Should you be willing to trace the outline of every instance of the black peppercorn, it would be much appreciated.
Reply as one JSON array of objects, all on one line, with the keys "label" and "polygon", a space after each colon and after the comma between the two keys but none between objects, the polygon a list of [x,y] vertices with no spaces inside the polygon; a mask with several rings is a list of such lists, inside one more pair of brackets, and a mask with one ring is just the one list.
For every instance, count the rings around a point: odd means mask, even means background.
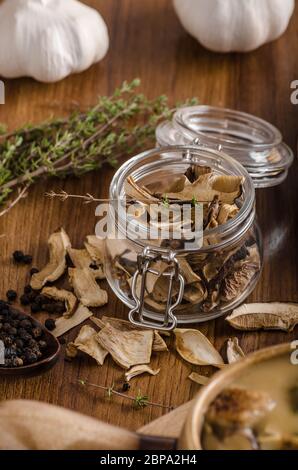
[{"label": "black peppercorn", "polygon": [[26,294],[30,294],[32,291],[32,289],[30,285],[26,285],[24,288],[24,293]]},{"label": "black peppercorn", "polygon": [[7,299],[12,302],[16,300],[17,296],[17,295],[16,291],[12,290],[8,290],[6,294]]},{"label": "black peppercorn", "polygon": [[14,327],[10,326],[10,327],[7,332],[9,332],[7,333],[11,336],[15,336],[17,333],[17,329]]},{"label": "black peppercorn", "polygon": [[13,253],[13,258],[16,263],[22,263],[24,258],[24,253],[22,251],[18,250]]},{"label": "black peppercorn", "polygon": [[21,329],[31,329],[31,321],[29,319],[25,319],[20,321],[19,325]]},{"label": "black peppercorn", "polygon": [[34,313],[38,313],[40,310],[40,306],[38,304],[34,303],[31,305],[31,312]]},{"label": "black peppercorn", "polygon": [[20,300],[21,304],[25,306],[30,304],[30,300],[28,296],[28,295],[25,294],[21,296]]},{"label": "black peppercorn", "polygon": [[18,349],[19,347],[20,351],[22,348],[23,350],[24,344],[23,340],[22,340],[18,338],[15,340],[15,343]]},{"label": "black peppercorn", "polygon": [[56,323],[54,319],[49,318],[45,320],[45,326],[49,331],[53,331],[55,329],[56,325]]},{"label": "black peppercorn", "polygon": [[28,361],[28,363],[32,363],[37,362],[38,358],[36,353],[30,350],[27,350],[25,354],[26,361]]},{"label": "black peppercorn", "polygon": [[33,276],[33,275],[38,273],[40,271],[38,269],[33,267],[30,271],[30,275]]},{"label": "black peppercorn", "polygon": [[42,340],[41,339],[38,343],[40,350],[43,350],[47,348],[47,344],[46,341]]},{"label": "black peppercorn", "polygon": [[130,384],[128,382],[124,382],[122,388],[123,391],[125,392],[129,390],[130,388]]},{"label": "black peppercorn", "polygon": [[33,263],[32,262],[32,258],[33,260],[32,256],[27,254],[27,256],[26,254],[23,258],[23,263],[28,265],[29,264]]}]

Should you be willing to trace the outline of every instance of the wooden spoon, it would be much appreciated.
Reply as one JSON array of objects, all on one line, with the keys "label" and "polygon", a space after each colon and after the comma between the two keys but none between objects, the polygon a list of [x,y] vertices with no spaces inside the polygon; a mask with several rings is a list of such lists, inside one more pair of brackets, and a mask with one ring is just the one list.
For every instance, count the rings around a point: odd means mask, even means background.
[{"label": "wooden spoon", "polygon": [[50,369],[57,361],[59,357],[60,351],[60,344],[56,337],[49,331],[39,322],[34,318],[22,312],[19,312],[23,315],[29,317],[33,324],[37,327],[41,328],[44,334],[43,339],[45,339],[47,343],[47,348],[43,352],[43,356],[40,360],[35,363],[22,366],[18,367],[4,367],[0,365],[0,375],[7,376],[28,376],[37,375],[42,373]]}]

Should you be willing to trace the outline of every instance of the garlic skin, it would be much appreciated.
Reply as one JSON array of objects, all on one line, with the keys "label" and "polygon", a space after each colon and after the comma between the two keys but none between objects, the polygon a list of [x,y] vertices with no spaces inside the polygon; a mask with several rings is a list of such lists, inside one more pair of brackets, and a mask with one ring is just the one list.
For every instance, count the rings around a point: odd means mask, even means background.
[{"label": "garlic skin", "polygon": [[244,52],[253,50],[266,43],[276,39],[284,33],[287,27],[293,12],[295,4],[294,0],[177,0],[173,0],[175,10],[184,28],[193,36],[205,47],[214,51],[221,52],[229,52],[233,51]]},{"label": "garlic skin", "polygon": [[53,82],[58,81],[73,73],[81,72],[100,60],[106,55],[109,45],[109,40],[107,26],[98,12],[76,0],[5,0],[0,5],[0,75],[7,78],[15,78],[23,76],[30,76],[41,82]]}]

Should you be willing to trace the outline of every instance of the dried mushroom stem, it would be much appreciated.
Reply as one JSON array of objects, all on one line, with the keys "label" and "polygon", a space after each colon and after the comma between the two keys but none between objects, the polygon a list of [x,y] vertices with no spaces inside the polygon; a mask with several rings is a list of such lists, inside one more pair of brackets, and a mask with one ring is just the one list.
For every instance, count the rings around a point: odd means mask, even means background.
[{"label": "dried mushroom stem", "polygon": [[60,278],[66,269],[66,258],[67,248],[71,246],[70,239],[62,227],[60,230],[56,232],[51,235],[48,241],[49,251],[49,256],[50,258],[48,264],[40,271],[32,276],[30,284],[33,290],[40,290],[48,282],[53,282]]},{"label": "dried mushroom stem", "polygon": [[68,272],[70,281],[76,295],[80,302],[87,307],[99,307],[105,305],[108,301],[108,296],[106,291],[100,288],[100,287],[96,282],[94,276],[89,268],[85,268],[81,269],[77,268],[69,268]]},{"label": "dried mushroom stem", "polygon": [[207,385],[210,382],[211,378],[203,375],[201,375],[195,372],[193,372],[188,376],[188,380],[189,379],[194,382],[198,384],[203,386]]},{"label": "dried mushroom stem", "polygon": [[160,369],[158,369],[154,370],[147,365],[138,365],[133,367],[124,374],[125,376],[126,381],[128,382],[133,378],[137,376],[142,374],[147,373],[154,376],[158,374],[160,371]]},{"label": "dried mushroom stem", "polygon": [[64,289],[59,289],[55,287],[44,287],[41,292],[41,294],[51,299],[52,299],[64,302],[66,309],[63,315],[63,316],[67,318],[71,317],[74,313],[77,305],[77,299],[73,293]]}]

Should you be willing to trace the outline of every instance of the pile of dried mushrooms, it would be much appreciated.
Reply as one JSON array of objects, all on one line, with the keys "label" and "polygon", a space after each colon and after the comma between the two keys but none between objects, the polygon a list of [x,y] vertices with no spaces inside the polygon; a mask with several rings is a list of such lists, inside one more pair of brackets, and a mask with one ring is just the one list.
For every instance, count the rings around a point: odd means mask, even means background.
[{"label": "pile of dried mushrooms", "polygon": [[[189,167],[185,174],[176,176],[171,181],[164,185],[162,194],[160,190],[160,182],[146,186],[139,186],[132,176],[128,177],[124,186],[128,204],[132,201],[137,201],[143,209],[134,214],[135,218],[145,217],[146,223],[152,223],[151,204],[158,204],[164,210],[169,212],[169,233],[171,234],[170,226],[176,223],[171,211],[171,203],[191,203],[193,207],[200,202],[203,206],[203,217],[204,243],[202,248],[195,253],[178,255],[180,271],[185,280],[185,288],[182,303],[178,308],[182,314],[192,306],[196,306],[196,311],[209,312],[228,304],[244,293],[260,269],[260,256],[257,242],[252,229],[247,232],[244,238],[225,249],[217,250],[210,250],[210,246],[216,241],[216,235],[208,234],[213,229],[227,222],[235,217],[241,209],[243,177],[239,176],[217,175],[208,167],[196,165]],[[120,244],[118,239],[116,243],[109,242],[108,253],[113,275],[118,282],[120,287],[127,295],[131,295],[131,280],[136,268],[136,254],[130,248],[128,244]],[[152,262],[152,269],[159,271],[160,276],[148,275],[147,280],[145,302],[148,309],[156,311],[164,311],[167,299],[167,279],[165,275],[168,266],[157,257],[156,262]],[[183,248],[184,240],[169,239],[155,241],[163,247]],[[173,289],[172,296],[174,302],[177,295],[178,288],[177,284]]]}]

